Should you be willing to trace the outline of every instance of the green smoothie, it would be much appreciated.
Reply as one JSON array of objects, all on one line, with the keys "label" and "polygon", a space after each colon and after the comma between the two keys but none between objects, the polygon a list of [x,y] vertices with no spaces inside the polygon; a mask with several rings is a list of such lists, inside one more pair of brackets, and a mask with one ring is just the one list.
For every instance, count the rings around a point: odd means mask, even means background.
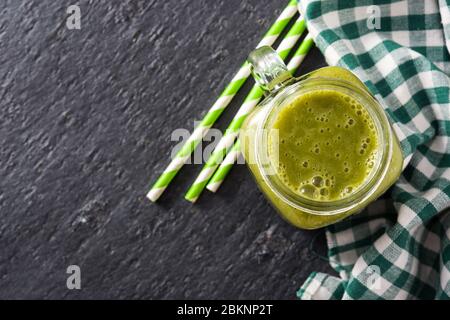
[{"label": "green smoothie", "polygon": [[[258,185],[283,218],[299,228],[314,229],[334,223],[361,210],[384,192],[398,179],[402,168],[403,158],[399,143],[394,133],[391,140],[382,142],[373,119],[368,111],[368,106],[362,105],[343,90],[316,89],[315,83],[313,89],[300,95],[292,95],[292,99],[286,99],[278,108],[271,95],[246,119],[241,132],[242,151],[249,167]],[[319,204],[330,204],[329,210],[333,210],[333,205],[337,199],[343,201],[363,187],[368,180],[379,181],[377,187],[363,200],[356,201],[348,208],[332,214],[326,210],[314,213],[287,200],[282,195],[284,191],[268,183],[274,175],[295,198]],[[367,90],[363,83],[350,72],[340,67],[327,67],[315,71],[295,81],[292,87],[301,82],[302,87],[307,86],[308,81],[324,78],[349,83],[357,90]],[[265,149],[257,138],[261,123],[265,123],[270,113],[268,128],[277,129],[278,137],[270,134]],[[387,145],[391,147],[391,155],[385,165],[386,169],[384,175],[376,170],[376,160]],[[257,160],[264,153],[266,149],[269,161],[275,169],[274,173],[267,174]],[[389,124],[380,131],[389,131]]]},{"label": "green smoothie", "polygon": [[359,189],[364,183],[374,167],[377,155],[378,141],[374,122],[362,105],[349,96],[336,91],[326,90],[317,90],[305,94],[297,98],[280,110],[272,126],[276,133],[269,141],[269,156],[277,171],[278,176],[287,187],[295,193],[312,200],[329,201],[339,200],[350,195]]}]

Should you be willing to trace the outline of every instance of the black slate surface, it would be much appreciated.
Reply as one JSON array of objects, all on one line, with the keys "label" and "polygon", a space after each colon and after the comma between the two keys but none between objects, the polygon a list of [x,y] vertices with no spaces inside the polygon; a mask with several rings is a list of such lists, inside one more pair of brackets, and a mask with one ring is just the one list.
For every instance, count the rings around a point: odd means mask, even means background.
[{"label": "black slate surface", "polygon": [[[0,298],[176,298],[293,299],[298,288],[312,271],[332,272],[328,264],[310,250],[311,243],[320,254],[325,252],[323,231],[303,231],[295,229],[279,218],[257,189],[245,166],[236,166],[217,195],[206,192],[195,206],[186,202],[182,196],[199,171],[201,166],[186,166],[156,205],[145,199],[145,192],[167,164],[171,148],[177,143],[170,140],[171,132],[177,128],[192,129],[194,123],[210,106],[283,7],[286,1],[259,0],[81,1],[81,30],[67,30],[66,25],[66,9],[73,1],[29,1],[5,0],[0,3],[0,236]],[[71,263],[81,267],[82,290],[66,289],[66,269]],[[315,48],[299,71],[303,73],[324,65],[322,55]],[[232,117],[244,95],[242,92],[216,126],[223,129]]]}]

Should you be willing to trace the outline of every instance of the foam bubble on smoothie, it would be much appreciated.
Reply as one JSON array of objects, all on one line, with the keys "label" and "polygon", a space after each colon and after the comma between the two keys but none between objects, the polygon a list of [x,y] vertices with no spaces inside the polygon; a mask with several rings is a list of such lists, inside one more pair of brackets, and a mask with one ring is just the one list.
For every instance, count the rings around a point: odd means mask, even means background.
[{"label": "foam bubble on smoothie", "polygon": [[[352,194],[361,187],[375,166],[377,154],[378,138],[376,128],[370,115],[358,101],[345,94],[329,90],[317,90],[300,96],[290,103],[282,107],[273,124],[273,128],[278,130],[279,140],[278,176],[283,183],[294,192],[308,199],[328,201],[339,200]],[[269,153],[269,157],[274,160],[277,156]],[[269,148],[270,151],[278,148]]]},{"label": "foam bubble on smoothie", "polygon": [[329,174],[322,175],[316,175],[308,181],[303,181],[298,189],[298,193],[311,199],[317,199],[324,200],[328,197],[330,192],[329,190],[333,185],[334,177],[329,177]]}]

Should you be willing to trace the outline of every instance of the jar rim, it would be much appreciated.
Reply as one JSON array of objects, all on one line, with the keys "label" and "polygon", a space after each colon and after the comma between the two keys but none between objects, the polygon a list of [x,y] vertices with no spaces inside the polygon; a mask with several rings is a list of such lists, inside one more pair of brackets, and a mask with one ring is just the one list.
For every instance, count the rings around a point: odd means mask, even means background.
[{"label": "jar rim", "polygon": [[[392,130],[387,117],[379,102],[366,90],[347,81],[340,79],[325,77],[315,77],[313,78],[297,78],[295,82],[288,85],[276,93],[267,98],[270,110],[260,122],[256,132],[255,152],[257,165],[261,170],[262,176],[269,188],[280,198],[291,206],[304,212],[317,215],[334,215],[348,211],[370,198],[382,182],[388,170],[388,165],[391,160],[393,151]],[[315,200],[303,197],[282,183],[277,174],[269,173],[274,171],[270,160],[268,161],[267,147],[268,143],[264,141],[267,137],[271,123],[282,108],[288,105],[290,101],[304,94],[319,90],[331,90],[346,94],[357,100],[365,109],[374,122],[378,137],[377,161],[370,174],[359,188],[348,196],[338,200],[328,201]]]}]

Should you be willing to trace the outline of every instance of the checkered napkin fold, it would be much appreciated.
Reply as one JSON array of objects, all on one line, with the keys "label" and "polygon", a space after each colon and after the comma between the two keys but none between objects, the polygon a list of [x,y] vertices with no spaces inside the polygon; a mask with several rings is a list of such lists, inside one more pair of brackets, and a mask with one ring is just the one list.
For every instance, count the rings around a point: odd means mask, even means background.
[{"label": "checkered napkin fold", "polygon": [[340,65],[353,71],[368,87],[385,109],[400,141],[405,160],[403,173],[389,192],[362,212],[327,229],[328,254],[331,266],[339,273],[339,277],[314,272],[296,294],[302,299],[450,299],[450,185],[450,0],[403,1],[333,0],[302,0],[300,6],[311,34],[330,65]]}]

